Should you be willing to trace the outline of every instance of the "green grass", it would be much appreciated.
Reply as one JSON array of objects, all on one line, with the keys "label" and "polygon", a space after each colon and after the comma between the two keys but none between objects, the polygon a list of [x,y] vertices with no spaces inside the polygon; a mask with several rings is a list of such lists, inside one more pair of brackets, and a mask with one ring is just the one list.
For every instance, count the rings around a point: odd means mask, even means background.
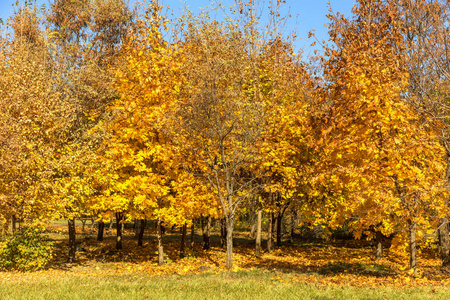
[{"label": "green grass", "polygon": [[126,276],[106,277],[87,277],[65,276],[57,278],[41,278],[37,277],[32,280],[8,282],[2,281],[0,285],[0,299],[121,299],[272,299],[389,299],[450,299],[450,289],[442,287],[426,288],[401,288],[397,290],[393,288],[357,288],[344,285],[331,287],[292,282],[293,274],[276,273],[268,271],[244,271],[215,274],[206,273],[198,275],[191,275],[185,276],[173,275],[155,278],[140,274]]}]

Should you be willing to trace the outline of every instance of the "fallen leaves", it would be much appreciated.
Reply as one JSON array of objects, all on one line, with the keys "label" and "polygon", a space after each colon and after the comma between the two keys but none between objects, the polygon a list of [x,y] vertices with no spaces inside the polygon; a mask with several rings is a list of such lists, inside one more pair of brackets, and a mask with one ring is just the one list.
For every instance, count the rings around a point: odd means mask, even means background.
[{"label": "fallen leaves", "polygon": [[[424,250],[420,262],[420,271],[416,277],[411,276],[410,271],[404,264],[405,260],[398,259],[396,251],[388,252],[387,257],[376,262],[372,261],[373,249],[367,246],[352,248],[337,244],[307,243],[282,247],[270,253],[266,253],[257,259],[254,255],[253,243],[236,244],[234,256],[234,268],[229,274],[251,271],[271,272],[271,282],[285,284],[303,284],[330,286],[381,287],[387,286],[398,287],[437,286],[450,286],[450,273],[440,267],[440,260]],[[157,242],[151,238],[141,247],[136,247],[136,241],[131,239],[131,235],[125,236],[123,251],[116,251],[113,237],[107,238],[102,243],[88,237],[81,245],[85,252],[79,253],[79,263],[67,265],[64,242],[59,242],[54,261],[48,269],[30,273],[8,272],[0,273],[0,281],[31,281],[44,278],[74,277],[102,277],[105,281],[110,277],[121,275],[132,277],[150,276],[150,277],[195,275],[206,272],[217,274],[230,272],[225,269],[226,255],[224,248],[214,247],[207,251],[202,251],[200,243],[195,244],[194,251],[190,250],[186,251],[187,257],[179,259],[179,235],[166,233],[165,248],[168,260],[164,266],[158,266],[155,251]]]}]

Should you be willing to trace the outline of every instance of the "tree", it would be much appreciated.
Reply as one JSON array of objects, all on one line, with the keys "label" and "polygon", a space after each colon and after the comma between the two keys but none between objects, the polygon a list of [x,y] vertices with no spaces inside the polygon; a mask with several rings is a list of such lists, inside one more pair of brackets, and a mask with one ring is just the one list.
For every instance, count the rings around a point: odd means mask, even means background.
[{"label": "tree", "polygon": [[[449,57],[448,25],[446,21],[450,13],[449,2],[443,1],[407,0],[399,4],[404,29],[403,33],[406,46],[406,62],[408,67],[409,79],[408,88],[410,95],[409,100],[418,112],[426,115],[433,120],[435,128],[440,132],[440,140],[446,151],[447,177],[447,187],[450,180],[450,161],[448,121],[448,83],[450,72],[448,63]],[[441,247],[442,266],[450,266],[450,242],[448,216],[443,216],[440,221],[438,230]]]},{"label": "tree", "polygon": [[152,1],[143,19],[139,21],[120,51],[126,59],[124,65],[116,72],[117,80],[115,86],[119,97],[110,107],[113,117],[111,122],[101,124],[110,135],[110,139],[104,142],[101,151],[104,164],[103,174],[99,174],[99,181],[104,183],[104,189],[98,199],[96,209],[106,212],[120,213],[126,212],[129,219],[155,217],[157,221],[159,264],[164,264],[161,223],[172,224],[177,214],[177,207],[171,204],[174,200],[171,182],[175,179],[176,170],[174,166],[174,148],[164,129],[166,115],[173,104],[179,84],[176,80],[180,62],[178,59],[176,45],[169,45],[162,37],[163,31],[167,31],[167,20],[160,15],[161,7],[156,1]]},{"label": "tree", "polygon": [[246,51],[246,42],[234,23],[202,20],[199,24],[191,22],[184,33],[183,52],[185,58],[183,72],[186,82],[181,88],[179,105],[175,117],[178,121],[178,128],[182,146],[187,151],[198,167],[196,174],[204,179],[220,202],[221,213],[225,219],[227,231],[227,268],[232,268],[233,231],[237,208],[248,197],[251,186],[257,176],[250,171],[252,164],[257,163],[259,147],[258,141],[263,123],[263,105],[255,99],[250,99],[245,95],[244,84],[250,85],[248,58]]},{"label": "tree", "polygon": [[439,143],[435,129],[427,125],[427,117],[417,113],[405,97],[408,76],[405,62],[403,38],[400,31],[401,27],[396,7],[389,2],[360,0],[353,10],[355,17],[350,21],[339,15],[331,15],[330,34],[337,47],[325,49],[328,58],[325,62],[324,75],[327,81],[322,97],[333,101],[327,115],[332,124],[324,130],[324,142],[327,146],[319,164],[323,173],[317,179],[326,183],[336,193],[329,203],[330,227],[349,219],[357,237],[371,224],[385,234],[391,234],[398,227],[410,243],[410,267],[416,271],[415,240],[416,233],[422,234],[436,223],[447,210],[444,199],[443,181],[445,170],[442,159],[444,150]]}]

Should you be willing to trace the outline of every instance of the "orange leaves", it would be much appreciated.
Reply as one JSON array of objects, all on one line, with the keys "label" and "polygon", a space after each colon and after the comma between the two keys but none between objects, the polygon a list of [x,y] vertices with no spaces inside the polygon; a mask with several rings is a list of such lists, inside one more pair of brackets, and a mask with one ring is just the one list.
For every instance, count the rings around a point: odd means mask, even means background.
[{"label": "orange leaves", "polygon": [[[325,76],[329,83],[321,93],[332,102],[332,126],[324,127],[318,144],[329,146],[323,148],[324,153],[317,165],[319,182],[326,183],[334,196],[328,201],[335,202],[332,212],[326,212],[334,218],[340,218],[335,212],[336,207],[343,205],[357,217],[352,226],[361,230],[370,225],[383,224],[383,231],[390,232],[397,226],[408,226],[399,216],[411,215],[427,229],[435,224],[419,217],[427,213],[427,209],[443,202],[445,192],[442,188],[444,175],[442,158],[444,153],[436,134],[429,126],[430,122],[418,114],[402,96],[405,92],[408,76],[404,67],[405,57],[403,45],[397,41],[402,41],[399,24],[386,16],[395,11],[396,7],[377,1],[364,4],[360,2],[354,10],[358,17],[351,20],[344,20],[333,19],[332,27],[337,35],[333,38],[339,51],[328,49],[329,57],[325,64]],[[337,200],[340,195],[347,200],[341,203]],[[439,211],[441,215],[446,211]]]}]

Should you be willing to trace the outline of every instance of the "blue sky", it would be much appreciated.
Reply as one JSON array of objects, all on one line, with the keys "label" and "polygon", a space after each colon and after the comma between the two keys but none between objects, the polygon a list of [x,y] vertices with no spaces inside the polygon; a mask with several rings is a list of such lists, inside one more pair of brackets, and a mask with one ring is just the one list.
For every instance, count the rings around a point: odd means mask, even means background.
[{"label": "blue sky", "polygon": [[[312,41],[307,39],[308,32],[314,29],[319,40],[328,39],[327,28],[323,26],[328,22],[326,15],[328,12],[327,2],[329,2],[334,12],[339,12],[343,13],[347,16],[351,16],[351,9],[356,1],[353,0],[286,0],[282,10],[285,14],[289,11],[292,17],[289,21],[289,30],[296,29],[299,38],[296,43],[296,47],[304,49],[304,52],[307,56],[314,49],[309,46]],[[198,12],[198,8],[209,6],[210,1],[206,0],[165,0],[160,2],[171,7],[177,15],[182,7],[187,4],[193,12]],[[0,17],[4,22],[13,11],[12,4],[18,0],[0,0]],[[48,8],[48,0],[37,0],[38,5],[46,4]],[[227,6],[235,2],[231,0],[223,0],[222,3]],[[19,0],[20,3],[25,0]]]}]

